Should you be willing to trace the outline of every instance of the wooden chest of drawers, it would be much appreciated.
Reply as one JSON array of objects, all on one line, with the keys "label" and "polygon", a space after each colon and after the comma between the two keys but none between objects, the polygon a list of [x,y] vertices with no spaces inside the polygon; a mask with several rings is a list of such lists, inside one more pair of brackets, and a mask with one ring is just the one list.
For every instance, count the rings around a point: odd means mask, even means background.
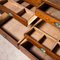
[{"label": "wooden chest of drawers", "polygon": [[[5,2],[3,2],[0,6],[0,35],[2,35],[7,40],[11,43],[18,49],[19,49],[19,51],[23,52],[25,57],[26,57],[25,60],[27,57],[27,60],[60,60],[60,2],[59,0],[53,1],[55,0],[36,0],[38,1],[34,0],[9,0]],[[24,59],[20,57],[22,60]],[[22,53],[21,55],[23,55]]]}]

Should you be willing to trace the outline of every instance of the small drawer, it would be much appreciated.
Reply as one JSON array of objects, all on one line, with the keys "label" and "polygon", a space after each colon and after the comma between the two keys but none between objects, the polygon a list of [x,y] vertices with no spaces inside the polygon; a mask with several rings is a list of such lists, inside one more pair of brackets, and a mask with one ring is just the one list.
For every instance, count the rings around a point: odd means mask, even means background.
[{"label": "small drawer", "polygon": [[[38,56],[39,56],[45,60],[53,60],[53,58],[48,55],[44,53],[38,48],[35,46],[34,45],[31,49],[32,52]],[[41,49],[43,49],[42,47]]]},{"label": "small drawer", "polygon": [[11,21],[9,21],[5,24],[2,26],[3,31],[4,30],[14,38],[18,41],[21,40],[19,41],[23,40],[24,36],[24,32],[25,34],[29,28],[30,27],[27,27],[22,24],[15,19],[13,18],[11,19],[9,20]]},{"label": "small drawer", "polygon": [[51,50],[53,50],[53,49],[56,45],[58,41],[54,39],[47,34],[35,27],[35,28],[30,31],[28,31],[33,33],[30,34],[28,33],[29,35],[30,36],[41,44],[42,44],[46,47]]},{"label": "small drawer", "polygon": [[[22,46],[34,56],[39,60],[53,60],[51,57],[41,51],[40,49],[33,45],[29,42],[28,41],[27,39],[24,39],[21,43],[21,47]],[[25,43],[24,41],[25,40]],[[23,43],[22,44],[22,42],[23,42]]]},{"label": "small drawer", "polygon": [[4,6],[16,13],[18,13],[24,9],[24,7],[22,5],[15,2],[12,2],[10,1],[6,3],[5,2]]},{"label": "small drawer", "polygon": [[37,17],[33,12],[26,8],[24,9],[20,12],[18,14],[25,22],[27,26],[31,24]]},{"label": "small drawer", "polygon": [[55,26],[59,28],[60,28],[60,25],[57,26],[56,23],[60,24],[60,16],[59,18],[60,14],[59,15],[60,11],[60,10],[57,9],[45,3],[41,4],[41,5],[36,11],[36,15],[40,17],[42,19]]}]

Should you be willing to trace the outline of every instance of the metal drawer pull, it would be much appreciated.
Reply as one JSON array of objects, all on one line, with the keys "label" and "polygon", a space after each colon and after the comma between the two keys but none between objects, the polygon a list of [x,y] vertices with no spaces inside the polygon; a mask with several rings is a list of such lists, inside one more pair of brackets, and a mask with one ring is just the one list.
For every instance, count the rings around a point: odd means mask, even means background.
[{"label": "metal drawer pull", "polygon": [[47,53],[46,52],[44,48],[40,48],[40,49],[43,53]]},{"label": "metal drawer pull", "polygon": [[55,25],[56,26],[59,28],[60,28],[60,23],[56,22]]},{"label": "metal drawer pull", "polygon": [[12,13],[9,13],[9,16],[13,16]]}]

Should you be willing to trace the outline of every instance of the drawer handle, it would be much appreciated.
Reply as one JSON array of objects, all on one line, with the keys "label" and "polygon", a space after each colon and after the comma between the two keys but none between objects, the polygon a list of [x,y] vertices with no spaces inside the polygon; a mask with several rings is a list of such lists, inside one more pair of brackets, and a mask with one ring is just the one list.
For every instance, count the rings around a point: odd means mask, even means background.
[{"label": "drawer handle", "polygon": [[46,53],[46,50],[44,48],[40,48],[40,50],[44,53]]},{"label": "drawer handle", "polygon": [[13,16],[12,13],[8,13],[10,14],[8,15],[12,17]]},{"label": "drawer handle", "polygon": [[56,25],[59,29],[60,27],[60,23],[56,22],[55,23],[55,27]]}]

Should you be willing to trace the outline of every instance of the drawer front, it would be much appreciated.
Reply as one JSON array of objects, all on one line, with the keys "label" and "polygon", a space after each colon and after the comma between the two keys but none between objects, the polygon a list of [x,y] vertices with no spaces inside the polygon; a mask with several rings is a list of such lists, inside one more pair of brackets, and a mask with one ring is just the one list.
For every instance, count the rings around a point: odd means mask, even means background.
[{"label": "drawer front", "polygon": [[[55,26],[56,26],[55,23],[56,23],[60,24],[60,21],[52,17],[47,14],[46,14],[42,11],[37,9],[36,11],[36,15],[47,22]],[[57,27],[58,27],[58,26],[57,25]]]}]

